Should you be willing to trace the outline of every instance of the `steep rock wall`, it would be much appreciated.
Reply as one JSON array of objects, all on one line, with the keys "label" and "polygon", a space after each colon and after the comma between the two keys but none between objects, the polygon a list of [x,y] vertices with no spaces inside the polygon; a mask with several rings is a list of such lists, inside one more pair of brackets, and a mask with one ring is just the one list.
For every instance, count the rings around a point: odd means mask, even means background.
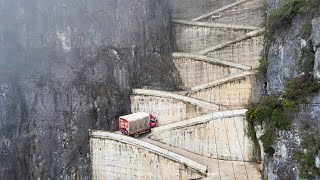
[{"label": "steep rock wall", "polygon": [[[299,77],[303,77],[303,74],[309,73],[313,74],[316,79],[317,77],[319,59],[317,55],[319,48],[319,36],[320,32],[319,25],[319,18],[317,13],[310,13],[311,11],[303,13],[296,13],[289,22],[283,22],[278,26],[276,30],[267,28],[267,34],[265,38],[265,56],[268,61],[267,74],[267,84],[266,93],[271,94],[284,94],[286,84],[294,78]],[[320,172],[319,165],[319,157],[311,157],[309,163],[314,164],[314,169],[308,169],[305,163],[300,163],[305,160],[301,158],[297,160],[297,152],[308,152],[309,150],[304,147],[306,143],[311,143],[314,148],[319,150],[319,135],[320,129],[319,125],[320,119],[319,112],[320,108],[319,103],[319,93],[310,95],[303,104],[299,104],[300,110],[295,116],[291,127],[289,131],[282,131],[278,132],[278,137],[273,145],[274,151],[273,155],[264,154],[264,167],[263,172],[265,177],[269,179],[315,179],[314,172]],[[313,72],[303,72],[306,67],[301,66],[304,56],[304,51],[310,52],[311,56],[312,64],[314,60]],[[280,1],[268,0],[268,13],[270,14],[272,10],[281,7]],[[318,6],[318,1],[305,1],[305,3],[315,2]],[[310,177],[302,177],[302,174],[309,174]],[[305,172],[300,171],[305,168]],[[316,140],[313,141],[313,136]]]},{"label": "steep rock wall", "polygon": [[175,89],[179,84],[178,74],[174,67],[171,56],[169,14],[165,1],[155,0],[132,0],[118,1],[108,0],[78,1],[56,0],[49,1],[33,0],[28,1],[20,0],[0,0],[0,140],[0,179],[91,179],[88,154],[88,129],[98,129],[111,130],[117,127],[116,118],[121,114],[130,113],[130,93],[132,87],[152,87],[156,89]]}]

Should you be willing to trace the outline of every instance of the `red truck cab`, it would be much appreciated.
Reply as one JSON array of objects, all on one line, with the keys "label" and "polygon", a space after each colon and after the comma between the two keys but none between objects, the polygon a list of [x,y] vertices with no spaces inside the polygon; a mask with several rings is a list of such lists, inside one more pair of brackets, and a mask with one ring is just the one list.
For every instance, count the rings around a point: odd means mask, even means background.
[{"label": "red truck cab", "polygon": [[157,126],[157,121],[156,117],[151,114],[143,112],[137,112],[139,113],[135,113],[119,117],[119,131],[126,135],[133,136],[137,137],[138,135],[146,132],[150,132],[152,128],[158,127]]},{"label": "red truck cab", "polygon": [[154,128],[157,127],[157,121],[155,117],[151,114],[149,115],[150,117],[150,128]]}]

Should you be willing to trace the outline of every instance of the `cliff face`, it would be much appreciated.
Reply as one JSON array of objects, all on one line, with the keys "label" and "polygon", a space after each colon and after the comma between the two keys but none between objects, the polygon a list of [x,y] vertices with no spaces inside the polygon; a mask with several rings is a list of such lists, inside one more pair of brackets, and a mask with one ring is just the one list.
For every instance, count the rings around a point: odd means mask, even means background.
[{"label": "cliff face", "polygon": [[[312,8],[298,12],[294,12],[275,27],[267,26],[267,30],[265,46],[265,57],[268,61],[267,72],[267,86],[266,91],[269,95],[276,94],[285,94],[287,84],[294,78],[298,78],[301,80],[296,82],[303,83],[304,77],[319,79],[320,45],[319,37],[320,31],[320,20],[317,7],[318,1],[308,1],[294,0],[293,2],[298,2],[304,5],[309,4]],[[314,179],[318,176],[320,171],[319,156],[320,144],[319,139],[320,125],[320,97],[319,93],[311,93],[303,103],[299,102],[299,111],[292,120],[291,128],[287,131],[278,131],[278,137],[272,146],[275,154],[271,155],[264,154],[264,176],[270,179],[299,179],[303,178],[310,179]],[[276,9],[282,8],[285,1],[268,0],[267,4],[268,8],[268,18],[273,13],[277,13]]]},{"label": "cliff face", "polygon": [[0,163],[0,179],[65,179],[91,179],[88,152],[88,129],[96,129],[113,130],[117,128],[116,118],[120,115],[130,112],[130,102],[129,95],[133,87],[151,87],[155,89],[177,89],[180,83],[179,76],[171,59],[170,25],[166,2],[161,0],[126,0],[120,1],[108,0],[78,1],[56,0],[47,1],[35,0],[0,0]]}]

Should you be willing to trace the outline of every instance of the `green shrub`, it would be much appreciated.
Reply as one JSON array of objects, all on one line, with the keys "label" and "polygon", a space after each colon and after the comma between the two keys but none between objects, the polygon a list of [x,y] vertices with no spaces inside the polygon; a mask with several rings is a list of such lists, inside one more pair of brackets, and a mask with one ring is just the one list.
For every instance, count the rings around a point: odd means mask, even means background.
[{"label": "green shrub", "polygon": [[254,142],[257,143],[258,141],[257,137],[256,136],[256,132],[254,126],[255,128],[256,114],[256,108],[253,104],[247,107],[248,111],[246,113],[246,119],[248,123],[246,131],[247,136]]},{"label": "green shrub", "polygon": [[291,124],[291,122],[288,117],[285,116],[283,110],[278,108],[272,111],[271,119],[276,128],[280,130],[289,130],[289,128]]},{"label": "green shrub", "polygon": [[257,140],[256,133],[255,128],[254,130],[254,126],[251,122],[251,124],[249,124],[247,128],[246,133],[249,137],[251,140],[255,142]]},{"label": "green shrub", "polygon": [[260,103],[254,104],[249,105],[247,108],[248,110],[246,116],[247,114],[247,119],[249,122],[260,123],[264,121],[269,120],[271,116],[273,110],[279,107],[281,107],[281,101],[279,100],[279,96],[266,96],[260,100]]},{"label": "green shrub", "polygon": [[262,123],[262,122],[266,120],[270,117],[270,113],[272,112],[272,107],[262,104],[260,104],[254,107],[251,107],[250,112],[247,113],[249,121],[252,122]]},{"label": "green shrub", "polygon": [[299,169],[299,176],[304,179],[315,179],[316,176],[320,176],[320,169],[315,166],[315,162],[316,154],[313,152],[307,151],[309,152],[304,153],[300,152],[295,153],[293,157],[298,163]]},{"label": "green shrub", "polygon": [[284,92],[285,97],[286,97],[291,100],[305,100],[306,97],[313,93],[317,93],[320,89],[320,85],[319,84],[311,75],[306,74],[300,77],[292,79],[294,80],[289,81],[285,88],[285,94]]},{"label": "green shrub", "polygon": [[291,22],[292,18],[297,14],[299,13],[303,13],[311,11],[312,9],[311,5],[305,0],[282,0],[282,6],[279,8],[272,10],[267,16],[267,20],[266,24],[268,28],[273,29],[277,26],[284,23],[286,24]]},{"label": "green shrub", "polygon": [[283,99],[278,96],[274,95],[270,95],[261,99],[259,103],[252,104],[247,107],[248,110],[246,114],[246,118],[248,123],[247,134],[252,140],[256,140],[256,133],[254,127],[257,123],[261,124],[264,123],[267,127],[264,133],[261,137],[261,140],[265,149],[271,146],[274,142],[277,136],[277,132],[280,130],[289,130],[291,126],[292,120],[295,113],[299,111],[299,106],[294,101],[287,99]]},{"label": "green shrub", "polygon": [[246,114],[246,118],[248,123],[247,135],[253,140],[256,140],[256,136],[254,128],[255,124],[260,123],[266,123],[269,127],[273,127],[273,135],[269,134],[270,129],[265,130],[264,135],[260,138],[266,148],[270,146],[276,138],[276,130],[289,130],[291,123],[291,118],[287,115],[286,110],[290,112],[296,108],[295,104],[287,100],[285,101],[274,95],[264,97],[258,104],[252,104],[248,106],[248,110]]},{"label": "green shrub", "polygon": [[300,111],[299,110],[299,108],[296,102],[293,101],[288,99],[283,99],[281,103],[281,105],[284,109],[285,110],[296,112]]},{"label": "green shrub", "polygon": [[272,146],[274,143],[277,137],[276,131],[277,132],[274,128],[270,127],[268,128],[266,128],[263,135],[260,138],[260,139],[263,144],[264,149],[268,149],[268,148],[272,147]]},{"label": "green shrub", "polygon": [[261,81],[266,81],[267,73],[267,71],[268,61],[264,59],[260,59],[262,60],[259,60],[259,65],[258,69],[257,78]]},{"label": "green shrub", "polygon": [[302,73],[308,74],[312,73],[314,65],[315,54],[316,53],[312,52],[306,48],[302,48],[301,50],[302,52],[301,57],[297,62],[297,66],[299,67],[299,71]]}]

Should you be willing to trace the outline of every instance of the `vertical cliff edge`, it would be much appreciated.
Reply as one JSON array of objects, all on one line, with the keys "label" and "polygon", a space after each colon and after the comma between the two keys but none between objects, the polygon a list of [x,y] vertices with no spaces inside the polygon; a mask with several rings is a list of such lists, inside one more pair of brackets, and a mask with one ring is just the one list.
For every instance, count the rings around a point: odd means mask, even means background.
[{"label": "vertical cliff edge", "polygon": [[319,1],[315,0],[268,0],[266,3],[267,10],[264,59],[262,60],[259,69],[260,80],[265,88],[265,92],[260,102],[249,106],[247,117],[250,123],[255,125],[255,132],[253,137],[261,143],[263,152],[263,174],[266,179],[317,179],[320,175],[320,158],[319,154],[320,146],[320,92],[319,80],[320,62],[320,26]]},{"label": "vertical cliff edge", "polygon": [[78,1],[56,0],[49,1],[33,0],[0,0],[0,175],[0,179],[91,179],[91,174],[88,153],[89,142],[88,129],[94,129],[113,130],[117,128],[116,118],[120,115],[130,112],[130,100],[129,96],[132,88],[137,87],[170,90],[178,89],[181,81],[177,71],[174,66],[171,55],[170,20],[166,1],[158,0],[128,0],[120,1],[108,0]]}]

